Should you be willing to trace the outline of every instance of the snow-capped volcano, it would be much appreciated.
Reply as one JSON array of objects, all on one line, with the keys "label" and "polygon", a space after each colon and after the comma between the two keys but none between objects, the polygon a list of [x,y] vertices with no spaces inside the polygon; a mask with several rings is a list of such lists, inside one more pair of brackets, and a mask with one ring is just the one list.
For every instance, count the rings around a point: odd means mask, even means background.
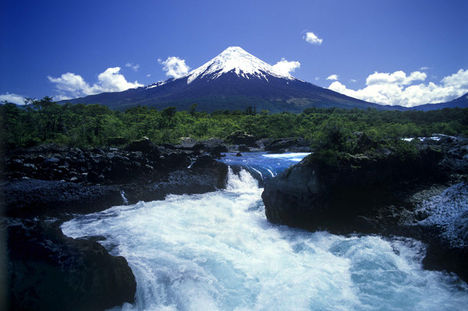
[{"label": "snow-capped volcano", "polygon": [[151,106],[160,109],[172,106],[180,110],[188,110],[193,104],[197,104],[197,110],[201,111],[232,110],[244,110],[248,107],[256,107],[257,111],[266,110],[273,112],[300,112],[307,108],[313,107],[372,108],[383,109],[383,106],[366,102],[299,80],[250,54],[240,47],[229,47],[214,58],[180,78],[157,82],[151,85],[121,92],[103,93],[66,101],[71,103],[102,104],[117,109],[124,109],[139,105]]},{"label": "snow-capped volcano", "polygon": [[268,80],[268,74],[277,78],[294,79],[291,75],[285,75],[277,70],[272,66],[247,52],[240,47],[234,47],[229,47],[217,56],[198,68],[190,72],[187,77],[187,83],[189,84],[194,80],[198,78],[205,78],[205,77],[213,79],[220,77],[221,75],[233,71],[237,76],[249,79],[250,77],[262,78]]}]

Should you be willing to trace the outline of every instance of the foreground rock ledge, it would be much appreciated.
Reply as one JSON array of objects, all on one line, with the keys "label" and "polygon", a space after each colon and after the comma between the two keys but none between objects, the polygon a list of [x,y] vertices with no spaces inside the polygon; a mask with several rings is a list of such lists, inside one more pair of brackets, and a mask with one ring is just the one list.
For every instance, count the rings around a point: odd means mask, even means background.
[{"label": "foreground rock ledge", "polygon": [[10,310],[102,310],[134,300],[136,288],[136,280],[124,257],[109,255],[104,247],[92,240],[76,239],[69,238],[63,235],[57,223],[50,225],[40,222],[28,220],[11,220],[7,230],[8,236],[9,261],[8,266],[9,274]]},{"label": "foreground rock ledge", "polygon": [[[422,213],[419,209],[421,202],[438,193],[455,183],[464,189],[468,186],[466,182],[468,144],[466,139],[453,139],[433,146],[420,146],[417,154],[411,157],[402,157],[387,150],[365,155],[356,155],[344,154],[333,165],[314,155],[308,156],[301,162],[274,178],[266,182],[262,196],[265,206],[266,216],[270,222],[297,227],[312,231],[323,230],[338,234],[358,233],[407,236],[423,241],[428,245],[426,257],[423,261],[425,268],[454,272],[468,282],[468,249],[466,243],[455,245],[443,235],[442,229],[436,225],[422,225],[418,222],[429,216]],[[459,240],[465,241],[468,236],[468,217],[459,217],[457,227]]]},{"label": "foreground rock ledge", "polygon": [[187,150],[170,145],[156,146],[146,139],[130,143],[126,148],[82,149],[48,145],[12,152],[5,160],[5,181],[0,184],[4,197],[2,204],[5,217],[0,224],[7,234],[8,280],[8,301],[10,310],[103,310],[129,302],[134,302],[136,290],[135,278],[125,258],[111,255],[98,243],[99,237],[88,239],[73,239],[63,235],[59,225],[76,215],[101,211],[114,205],[131,204],[141,200],[161,200],[168,194],[202,193],[226,187],[228,167],[214,159],[221,150],[219,146],[203,145]]}]

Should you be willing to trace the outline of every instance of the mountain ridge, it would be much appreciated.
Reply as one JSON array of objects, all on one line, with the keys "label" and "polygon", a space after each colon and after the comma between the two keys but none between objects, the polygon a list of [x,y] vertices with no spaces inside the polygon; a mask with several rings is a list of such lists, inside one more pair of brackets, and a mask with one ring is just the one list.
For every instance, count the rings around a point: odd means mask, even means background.
[{"label": "mountain ridge", "polygon": [[448,102],[436,103],[430,103],[412,107],[409,109],[416,110],[425,111],[441,109],[448,108],[468,108],[468,93],[465,94]]},{"label": "mountain ridge", "polygon": [[175,107],[180,110],[188,110],[193,104],[197,104],[197,110],[209,112],[221,110],[244,110],[255,105],[256,111],[266,110],[273,112],[300,112],[308,108],[338,108],[351,109],[355,108],[364,109],[372,108],[382,110],[408,110],[401,106],[390,106],[367,102],[300,80],[287,73],[282,72],[273,66],[252,55],[238,46],[229,47],[213,58],[199,67],[178,78],[172,78],[145,86],[120,92],[114,92],[102,93],[60,102],[64,103],[101,104],[117,110],[123,110],[140,105],[163,109],[169,107]]}]

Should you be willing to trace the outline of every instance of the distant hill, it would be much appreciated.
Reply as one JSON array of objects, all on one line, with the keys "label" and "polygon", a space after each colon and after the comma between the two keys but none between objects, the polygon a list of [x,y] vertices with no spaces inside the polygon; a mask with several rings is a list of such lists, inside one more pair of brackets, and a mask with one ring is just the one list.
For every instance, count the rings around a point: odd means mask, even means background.
[{"label": "distant hill", "polygon": [[425,111],[441,109],[448,108],[453,108],[457,107],[460,108],[468,108],[468,92],[460,97],[448,102],[443,103],[429,104],[428,104],[412,107],[413,110],[418,110]]}]

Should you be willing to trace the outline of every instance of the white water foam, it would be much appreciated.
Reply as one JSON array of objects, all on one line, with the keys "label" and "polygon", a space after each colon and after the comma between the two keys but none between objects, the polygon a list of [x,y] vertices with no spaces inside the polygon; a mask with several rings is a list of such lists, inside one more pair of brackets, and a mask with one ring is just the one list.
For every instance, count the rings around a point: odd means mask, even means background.
[{"label": "white water foam", "polygon": [[468,218],[468,185],[462,182],[449,187],[440,194],[432,197],[424,201],[419,209],[429,215],[429,216],[418,223],[422,225],[435,225],[441,228],[442,234],[454,247],[465,247],[467,242],[466,231],[463,227],[467,221],[462,218]]},{"label": "white water foam", "polygon": [[271,224],[265,219],[263,204],[260,197],[262,190],[248,173],[242,170],[238,176],[229,171],[229,183],[226,190],[198,195],[170,195],[164,201],[142,202],[129,206],[117,206],[102,212],[76,218],[63,224],[62,229],[67,236],[76,237],[101,235],[107,238],[102,243],[112,254],[124,256],[128,261],[137,280],[136,303],[123,305],[122,310],[435,310],[465,310],[468,300],[468,286],[455,278],[439,272],[424,271],[421,267],[421,245],[411,240],[389,241],[376,236],[344,237],[322,232],[312,233]]},{"label": "white water foam", "polygon": [[287,159],[291,161],[298,162],[299,162],[306,156],[310,154],[311,153],[285,153],[283,154],[264,154],[263,157],[278,159]]}]

